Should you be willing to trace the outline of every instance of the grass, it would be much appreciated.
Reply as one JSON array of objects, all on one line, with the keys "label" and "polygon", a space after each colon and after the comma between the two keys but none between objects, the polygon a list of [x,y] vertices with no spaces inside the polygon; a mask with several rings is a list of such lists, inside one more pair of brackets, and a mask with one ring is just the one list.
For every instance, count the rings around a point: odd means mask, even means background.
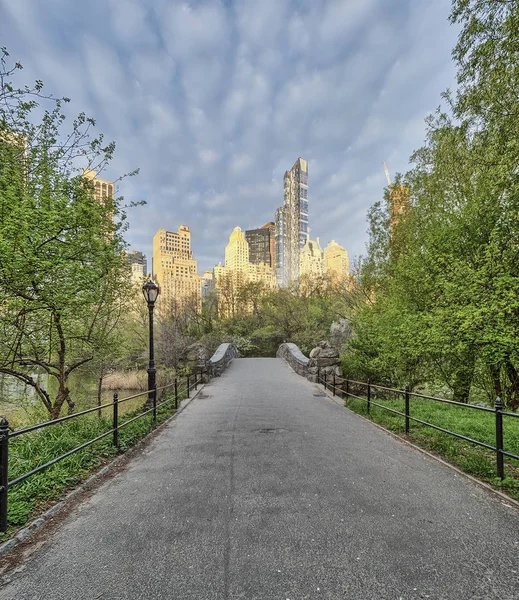
[{"label": "grass", "polygon": [[[405,418],[372,405],[368,415],[366,399],[348,398],[344,403],[349,409],[370,419],[391,431],[395,432],[423,448],[435,453],[462,470],[481,479],[506,492],[515,499],[519,501],[519,461],[505,457],[505,480],[498,478],[496,472],[496,456],[495,452],[460,439],[411,420],[409,435],[405,434]],[[451,405],[429,400],[410,397],[410,416],[414,417],[451,431],[491,445],[495,445],[495,413],[475,410],[462,406]],[[519,455],[519,418],[503,416],[504,450]],[[405,408],[403,395],[395,396],[388,399],[374,398],[372,400],[388,408],[404,412]]]},{"label": "grass", "polygon": [[[9,489],[8,506],[8,518],[9,528],[6,534],[0,534],[0,541],[4,541],[13,535],[19,528],[49,507],[51,503],[59,499],[66,492],[98,470],[118,454],[127,450],[153,430],[154,426],[151,413],[135,421],[119,430],[119,448],[114,447],[112,434],[66,458]],[[99,418],[97,411],[80,417],[12,438],[9,444],[9,480],[11,481],[21,475],[112,429],[112,408],[108,407]],[[120,414],[118,422],[120,425],[143,412],[144,396],[121,405],[120,409],[130,403],[134,405],[133,411]],[[175,403],[171,394],[160,401],[171,400],[157,409],[157,425],[162,423],[175,412]],[[179,394],[180,401],[186,394]]]}]

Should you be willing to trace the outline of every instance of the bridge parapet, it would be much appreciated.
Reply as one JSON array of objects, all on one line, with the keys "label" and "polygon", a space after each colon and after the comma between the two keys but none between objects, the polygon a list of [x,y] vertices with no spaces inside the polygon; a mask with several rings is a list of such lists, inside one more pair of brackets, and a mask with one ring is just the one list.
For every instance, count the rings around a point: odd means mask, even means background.
[{"label": "bridge parapet", "polygon": [[296,344],[292,343],[284,343],[279,346],[276,356],[287,361],[294,371],[307,378],[309,374],[308,369],[309,358],[305,356]]},{"label": "bridge parapet", "polygon": [[208,370],[211,377],[219,377],[224,371],[233,358],[239,357],[239,353],[234,343],[222,343],[217,349],[207,363]]}]

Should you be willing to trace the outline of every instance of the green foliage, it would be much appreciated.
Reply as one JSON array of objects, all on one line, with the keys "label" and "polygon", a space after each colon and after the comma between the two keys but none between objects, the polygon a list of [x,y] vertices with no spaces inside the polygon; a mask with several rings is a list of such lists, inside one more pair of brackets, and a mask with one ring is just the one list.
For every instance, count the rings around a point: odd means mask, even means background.
[{"label": "green foliage", "polygon": [[[113,446],[111,434],[99,441],[20,483],[9,490],[8,519],[10,527],[7,536],[44,509],[52,502],[60,498],[65,491],[76,485],[101,467],[119,452],[124,452],[133,446],[153,429],[152,415],[148,414],[119,430],[119,450]],[[9,479],[11,480],[39,466],[112,429],[111,409],[104,409],[101,419],[95,412],[17,437],[11,441],[9,451]],[[157,401],[171,400],[157,409],[157,424],[161,424],[175,412],[171,391],[168,395]],[[128,412],[120,415],[119,420],[120,425],[141,413],[144,397],[131,402],[139,406]],[[185,393],[180,393],[180,400],[185,399]],[[125,404],[121,403],[120,412],[124,411]]]},{"label": "green foliage", "polygon": [[[365,300],[354,316],[355,337],[344,359],[348,373],[361,377],[371,376],[382,382],[417,385],[447,386],[454,399],[465,402],[474,397],[486,396],[491,402],[498,394],[513,411],[519,407],[519,359],[517,342],[519,330],[519,183],[516,176],[519,144],[516,91],[519,86],[519,70],[517,66],[519,4],[515,2],[490,2],[486,0],[455,0],[451,19],[463,27],[453,55],[458,67],[459,88],[454,96],[449,92],[444,94],[449,112],[439,112],[427,119],[426,145],[412,155],[413,168],[386,191],[385,203],[377,203],[369,213],[370,233],[368,255],[361,265],[358,281],[358,295]],[[391,197],[400,184],[409,190],[411,210],[392,228]]]},{"label": "green foliage", "polygon": [[[92,139],[89,133],[96,123],[81,113],[66,131],[62,105],[69,100],[43,96],[41,81],[36,83],[33,89],[17,88],[11,81],[21,66],[8,67],[8,53],[3,49],[0,58],[0,239],[0,373],[16,378],[33,387],[51,417],[58,417],[65,402],[71,412],[74,407],[67,380],[72,372],[101,354],[108,356],[113,350],[113,334],[129,292],[127,270],[122,254],[125,217],[120,198],[96,200],[92,181],[82,176],[82,167],[101,171],[112,158],[116,144],[105,144],[102,135]],[[58,391],[54,396],[33,377],[34,372],[47,374],[58,382]]]}]

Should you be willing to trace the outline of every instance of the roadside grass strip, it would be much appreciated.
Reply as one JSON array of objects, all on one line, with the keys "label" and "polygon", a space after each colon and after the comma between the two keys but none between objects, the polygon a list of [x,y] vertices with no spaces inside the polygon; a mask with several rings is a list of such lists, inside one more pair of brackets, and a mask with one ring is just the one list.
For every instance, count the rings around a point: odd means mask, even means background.
[{"label": "roadside grass strip", "polygon": [[[119,449],[113,445],[112,434],[73,454],[44,470],[9,488],[8,499],[8,531],[4,534],[0,534],[0,541],[6,541],[21,527],[44,511],[67,492],[104,466],[117,455],[126,451],[147,435],[154,429],[152,412],[119,429]],[[9,481],[10,481],[111,430],[113,425],[112,417],[105,412],[99,417],[97,411],[42,429],[33,431],[13,438],[9,444]],[[176,412],[174,400],[157,408],[157,426]],[[143,398],[138,408],[120,415],[118,421],[120,426],[143,412]],[[187,396],[180,394],[179,402]],[[161,402],[172,397],[162,397]]]}]

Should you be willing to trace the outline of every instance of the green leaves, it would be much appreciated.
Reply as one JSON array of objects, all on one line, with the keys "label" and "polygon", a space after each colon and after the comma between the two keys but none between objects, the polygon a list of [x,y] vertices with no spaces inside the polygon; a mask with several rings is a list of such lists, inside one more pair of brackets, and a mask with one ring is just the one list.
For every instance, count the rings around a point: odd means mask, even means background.
[{"label": "green leaves", "polygon": [[[32,89],[16,88],[8,79],[18,67],[9,68],[6,62],[7,52],[3,50],[0,69],[0,300],[0,372],[19,378],[33,385],[52,416],[58,416],[64,402],[72,411],[74,406],[67,385],[69,374],[106,347],[129,293],[130,284],[123,255],[125,223],[121,216],[120,198],[99,201],[95,196],[93,182],[79,174],[81,167],[92,169],[106,165],[112,157],[116,144],[103,142],[102,134],[92,139],[89,132],[96,122],[81,113],[67,130],[62,107],[67,98],[57,99],[42,94],[42,81],[37,81]],[[56,398],[50,398],[46,391],[36,386],[37,377],[31,376],[43,372],[59,381]],[[38,105],[35,98],[44,99],[45,108],[37,120],[34,110]]]},{"label": "green leaves", "polygon": [[443,96],[453,116],[440,110],[427,119],[426,145],[411,156],[413,167],[401,181],[411,190],[412,210],[398,229],[399,254],[391,251],[390,207],[387,195],[384,204],[376,203],[369,215],[371,231],[368,255],[362,264],[358,285],[370,300],[355,318],[356,337],[349,360],[351,365],[362,372],[401,384],[408,380],[416,384],[448,386],[454,397],[463,401],[486,394],[490,402],[499,394],[513,410],[519,406],[516,368],[518,364],[519,303],[519,190],[517,173],[519,138],[517,91],[519,87],[519,4],[515,2],[492,2],[488,0],[454,0],[451,20],[463,27],[453,55],[458,67],[458,89],[454,95],[447,91]]}]

